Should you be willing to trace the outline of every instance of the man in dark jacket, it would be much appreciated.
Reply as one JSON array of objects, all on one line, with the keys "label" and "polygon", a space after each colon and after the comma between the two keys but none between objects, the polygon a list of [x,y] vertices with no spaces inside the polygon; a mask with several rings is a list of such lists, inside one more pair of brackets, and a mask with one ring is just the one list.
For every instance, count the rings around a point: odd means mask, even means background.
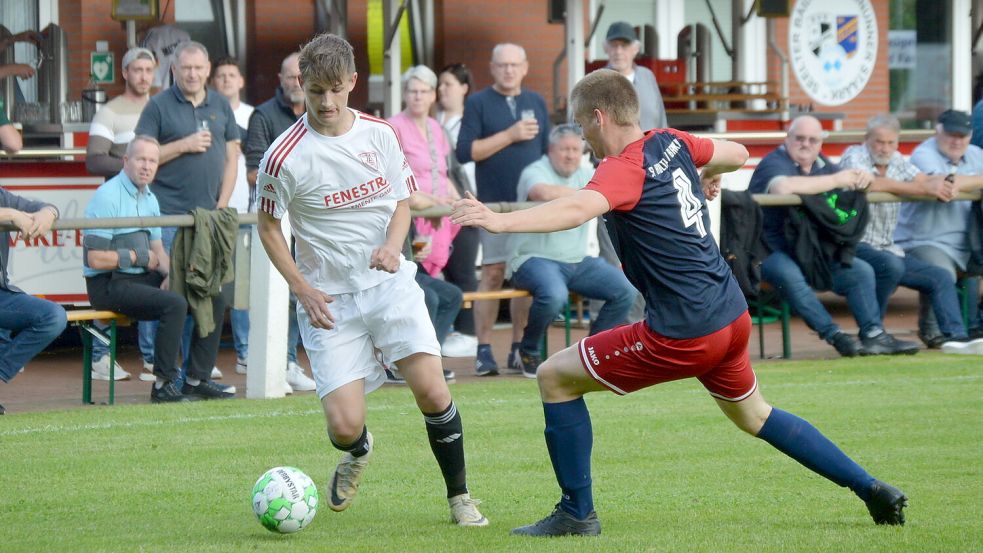
[{"label": "man in dark jacket", "polygon": [[[43,350],[63,331],[66,325],[66,315],[63,308],[57,304],[25,293],[10,283],[7,268],[9,256],[9,233],[4,232],[0,234],[0,380],[8,382],[21,371],[26,363]],[[18,238],[31,240],[47,234],[59,213],[53,205],[25,199],[0,188],[0,225],[13,225],[19,232]],[[0,404],[0,416],[4,413],[4,408]]]},{"label": "man in dark jacket", "polygon": [[[832,290],[846,299],[860,329],[859,341],[842,331],[819,300],[807,281],[791,244],[786,238],[786,224],[791,208],[785,207],[764,208],[764,240],[772,252],[762,264],[762,278],[774,286],[797,314],[814,330],[843,356],[913,353],[918,349],[917,344],[897,340],[884,330],[875,292],[874,270],[863,260],[855,259],[848,265],[837,262],[830,265]],[[749,190],[753,193],[816,195],[838,190],[865,190],[874,179],[870,173],[856,169],[842,170],[821,154],[823,132],[820,122],[812,116],[800,116],[793,120],[784,143],[764,158],[752,175]]]}]

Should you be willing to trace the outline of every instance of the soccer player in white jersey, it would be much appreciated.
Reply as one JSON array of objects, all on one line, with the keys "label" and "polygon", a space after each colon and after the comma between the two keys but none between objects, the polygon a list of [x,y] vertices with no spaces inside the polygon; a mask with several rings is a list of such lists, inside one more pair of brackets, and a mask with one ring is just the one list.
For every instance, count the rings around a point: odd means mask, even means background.
[{"label": "soccer player in white jersey", "polygon": [[[445,480],[452,521],[462,526],[488,525],[467,490],[462,422],[443,377],[439,345],[425,305],[423,292],[414,280],[416,265],[402,258],[401,250],[411,221],[408,199],[416,184],[394,131],[386,122],[346,107],[357,78],[352,47],[343,38],[321,33],[302,49],[299,61],[302,85],[306,96],[306,114],[279,137],[264,154],[257,180],[260,238],[270,258],[298,299],[298,321],[324,411],[330,440],[344,454],[329,482],[328,505],[337,512],[346,509],[354,498],[374,445],[365,423],[365,395],[385,382],[384,364],[397,367],[411,389],[424,418],[431,448]],[[279,224],[286,214],[297,242],[295,263]]]}]

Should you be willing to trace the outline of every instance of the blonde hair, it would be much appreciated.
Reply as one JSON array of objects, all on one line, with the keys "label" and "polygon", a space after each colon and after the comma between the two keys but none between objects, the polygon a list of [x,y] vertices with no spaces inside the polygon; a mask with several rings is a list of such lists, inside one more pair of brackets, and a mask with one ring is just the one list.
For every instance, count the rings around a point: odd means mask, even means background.
[{"label": "blonde hair", "polygon": [[609,69],[600,69],[587,75],[576,84],[571,94],[570,104],[574,118],[579,121],[590,115],[595,108],[606,113],[616,125],[627,126],[638,124],[640,109],[637,94],[631,82],[619,73]]},{"label": "blonde hair", "polygon": [[301,49],[299,60],[300,73],[305,81],[331,85],[346,82],[355,72],[355,64],[352,46],[346,40],[336,35],[324,33],[316,36]]}]

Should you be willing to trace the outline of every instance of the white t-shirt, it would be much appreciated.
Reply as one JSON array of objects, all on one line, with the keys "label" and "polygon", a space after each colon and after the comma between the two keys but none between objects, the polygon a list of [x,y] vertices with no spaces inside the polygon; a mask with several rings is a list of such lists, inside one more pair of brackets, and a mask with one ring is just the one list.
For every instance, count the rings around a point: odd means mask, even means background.
[{"label": "white t-shirt", "polygon": [[343,135],[332,137],[321,135],[308,125],[306,114],[274,141],[261,160],[257,180],[258,208],[278,219],[288,216],[296,243],[296,262],[301,273],[312,286],[329,294],[352,293],[370,288],[397,275],[369,268],[372,251],[384,244],[389,224],[398,201],[407,199],[416,188],[415,178],[406,160],[394,129],[385,121],[348,108],[356,116],[352,128]]},{"label": "white t-shirt", "polygon": [[[250,198],[244,154],[242,150],[246,139],[244,132],[239,143],[240,146],[237,158],[237,177],[234,189],[229,201],[229,207],[233,207],[240,213],[245,213],[249,211],[249,202]],[[248,128],[249,118],[254,110],[253,106],[240,102],[239,107],[233,111],[237,125],[241,131]]]}]

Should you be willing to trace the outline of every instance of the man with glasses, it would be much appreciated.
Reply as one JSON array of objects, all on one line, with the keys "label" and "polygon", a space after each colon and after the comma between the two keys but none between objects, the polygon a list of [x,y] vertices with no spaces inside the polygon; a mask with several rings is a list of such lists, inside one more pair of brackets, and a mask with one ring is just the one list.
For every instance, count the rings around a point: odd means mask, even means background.
[{"label": "man with glasses", "polygon": [[[457,159],[462,163],[475,162],[477,196],[483,202],[515,202],[517,198],[517,185],[521,171],[546,153],[548,146],[548,115],[544,99],[537,93],[522,89],[521,84],[529,69],[525,51],[521,46],[505,43],[494,47],[490,64],[494,84],[467,98],[456,150]],[[509,237],[481,231],[482,263],[479,291],[501,290],[505,274],[505,262],[510,258]],[[499,369],[490,345],[491,332],[498,313],[498,300],[476,302],[474,308],[478,346],[476,358],[476,375],[481,376],[498,375]],[[514,372],[521,372],[518,340],[526,315],[528,299],[512,300],[513,343],[506,366]]]},{"label": "man with glasses", "polygon": [[[590,226],[586,223],[570,229],[547,233],[526,233],[513,235],[513,253],[506,267],[516,287],[530,291],[534,297],[522,338],[519,356],[523,375],[535,379],[541,360],[540,345],[549,325],[563,308],[571,291],[588,298],[603,300],[603,306],[591,321],[591,335],[624,323],[637,293],[621,269],[587,253]],[[519,201],[547,201],[572,195],[587,185],[593,173],[592,167],[583,165],[584,142],[579,127],[572,125],[559,125],[550,132],[548,154],[526,167],[521,174],[517,192]]]},{"label": "man with glasses", "polygon": [[[945,270],[953,283],[958,273],[966,270],[969,259],[968,239],[971,205],[970,201],[941,201],[937,202],[913,202],[902,204],[895,236],[897,244],[904,249],[905,254]],[[949,109],[939,116],[935,136],[920,144],[913,152],[910,162],[927,175],[941,175],[953,185],[953,195],[947,199],[952,200],[954,193],[983,189],[983,149],[971,144],[973,127],[968,113]],[[921,301],[919,317],[919,334],[927,344],[936,345],[943,333],[931,309],[931,304],[924,296]],[[970,339],[983,337],[983,323],[976,300],[979,296],[979,278],[971,278],[966,291],[972,299],[968,315]]]},{"label": "man with glasses", "polygon": [[[876,287],[874,270],[866,261],[855,258],[850,266],[835,262],[830,264],[833,292],[845,297],[859,327],[859,341],[841,330],[824,307],[807,281],[793,247],[786,237],[785,229],[790,210],[789,206],[764,208],[763,237],[771,252],[762,265],[762,277],[777,289],[780,295],[804,321],[843,356],[914,353],[918,350],[917,344],[898,340],[885,331],[875,293]],[[820,122],[812,116],[804,115],[793,120],[784,143],[765,157],[754,171],[749,186],[751,193],[817,195],[841,189],[864,190],[872,183],[873,175],[861,169],[842,169],[821,153],[824,134]]]}]

